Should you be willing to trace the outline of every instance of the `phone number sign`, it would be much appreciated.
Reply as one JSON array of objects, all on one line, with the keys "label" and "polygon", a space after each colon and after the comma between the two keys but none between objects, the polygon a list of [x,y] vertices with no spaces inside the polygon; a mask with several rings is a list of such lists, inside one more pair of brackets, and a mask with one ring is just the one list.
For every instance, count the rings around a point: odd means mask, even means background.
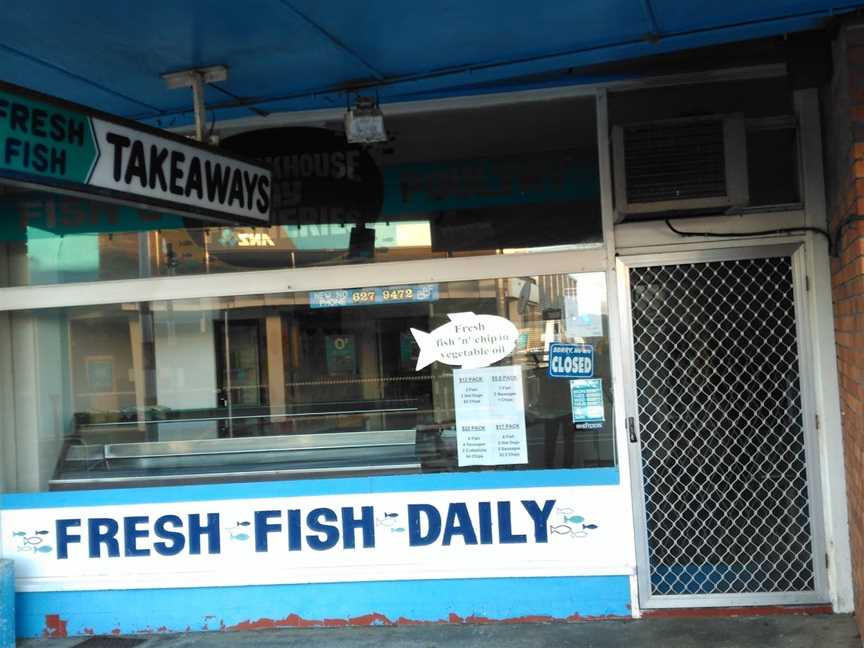
[{"label": "phone number sign", "polygon": [[318,291],[310,292],[310,308],[328,308],[397,303],[434,302],[439,300],[438,284],[419,284],[413,285]]}]

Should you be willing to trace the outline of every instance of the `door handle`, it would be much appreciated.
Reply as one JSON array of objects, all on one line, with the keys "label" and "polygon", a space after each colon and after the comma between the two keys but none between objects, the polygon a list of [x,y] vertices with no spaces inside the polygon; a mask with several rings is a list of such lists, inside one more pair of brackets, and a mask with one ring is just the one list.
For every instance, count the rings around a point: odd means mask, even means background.
[{"label": "door handle", "polygon": [[629,440],[631,443],[635,443],[638,441],[635,430],[635,421],[634,417],[627,417],[627,424]]}]

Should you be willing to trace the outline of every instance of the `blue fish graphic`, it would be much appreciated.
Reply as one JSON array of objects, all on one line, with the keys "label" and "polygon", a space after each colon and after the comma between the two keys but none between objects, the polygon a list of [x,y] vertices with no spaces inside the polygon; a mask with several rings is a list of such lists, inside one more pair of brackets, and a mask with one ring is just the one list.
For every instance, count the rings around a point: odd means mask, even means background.
[{"label": "blue fish graphic", "polygon": [[571,532],[571,527],[565,524],[550,526],[550,531],[553,533],[563,535],[569,535]]},{"label": "blue fish graphic", "polygon": [[249,537],[248,534],[243,533],[240,533],[236,534],[232,534],[230,539],[243,541],[248,540]]},{"label": "blue fish graphic", "polygon": [[583,524],[582,527],[584,529],[589,529],[593,530],[598,528],[598,525],[594,524]]},{"label": "blue fish graphic", "polygon": [[399,514],[397,513],[386,513],[385,511],[384,517],[387,518],[393,518],[398,517]]},{"label": "blue fish graphic", "polygon": [[49,531],[45,530],[40,530],[35,532],[36,535],[45,535],[49,534]]},{"label": "blue fish graphic", "polygon": [[13,537],[24,537],[26,536],[26,532],[22,531],[17,531],[12,533]]},{"label": "blue fish graphic", "polygon": [[242,527],[250,526],[251,523],[248,521],[240,521],[235,524],[238,526],[244,526]]},{"label": "blue fish graphic", "polygon": [[572,515],[574,516],[564,516],[564,521],[576,524],[584,522],[584,517],[576,515]]},{"label": "blue fish graphic", "polygon": [[400,533],[405,531],[405,528],[401,527],[398,527],[394,528],[390,528],[391,532],[396,532]]},{"label": "blue fish graphic", "polygon": [[35,548],[34,551],[38,552],[47,553],[52,551],[52,548],[49,546],[41,546]]}]

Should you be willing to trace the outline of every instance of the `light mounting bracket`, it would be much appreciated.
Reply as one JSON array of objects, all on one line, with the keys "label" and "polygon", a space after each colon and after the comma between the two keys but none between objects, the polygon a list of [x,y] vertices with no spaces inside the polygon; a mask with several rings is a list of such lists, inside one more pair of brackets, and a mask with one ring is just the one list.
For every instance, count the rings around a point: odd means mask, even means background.
[{"label": "light mounting bracket", "polygon": [[205,139],[206,117],[206,108],[204,100],[204,85],[227,80],[228,76],[228,67],[224,65],[216,65],[206,67],[183,70],[162,74],[161,77],[169,89],[191,87],[193,92],[193,102],[195,121],[195,139],[202,143]]}]

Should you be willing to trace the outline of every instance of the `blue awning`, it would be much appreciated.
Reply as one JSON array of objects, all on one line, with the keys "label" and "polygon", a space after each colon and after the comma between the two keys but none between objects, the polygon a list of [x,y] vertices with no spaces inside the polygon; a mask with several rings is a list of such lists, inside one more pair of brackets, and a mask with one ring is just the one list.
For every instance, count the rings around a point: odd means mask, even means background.
[{"label": "blue awning", "polygon": [[[110,112],[168,127],[190,122],[190,93],[166,89],[160,74],[186,68],[223,64],[230,66],[230,79],[207,89],[206,101],[220,120],[249,115],[251,108],[271,112],[341,107],[346,104],[346,87],[374,87],[382,103],[470,94],[502,83],[509,90],[530,86],[523,79],[544,73],[814,29],[833,16],[855,9],[860,4],[831,0],[531,0],[423,0],[329,0],[152,0],[145,2],[38,0],[5,0],[0,31],[0,79]],[[575,76],[570,83],[591,81]]]}]

